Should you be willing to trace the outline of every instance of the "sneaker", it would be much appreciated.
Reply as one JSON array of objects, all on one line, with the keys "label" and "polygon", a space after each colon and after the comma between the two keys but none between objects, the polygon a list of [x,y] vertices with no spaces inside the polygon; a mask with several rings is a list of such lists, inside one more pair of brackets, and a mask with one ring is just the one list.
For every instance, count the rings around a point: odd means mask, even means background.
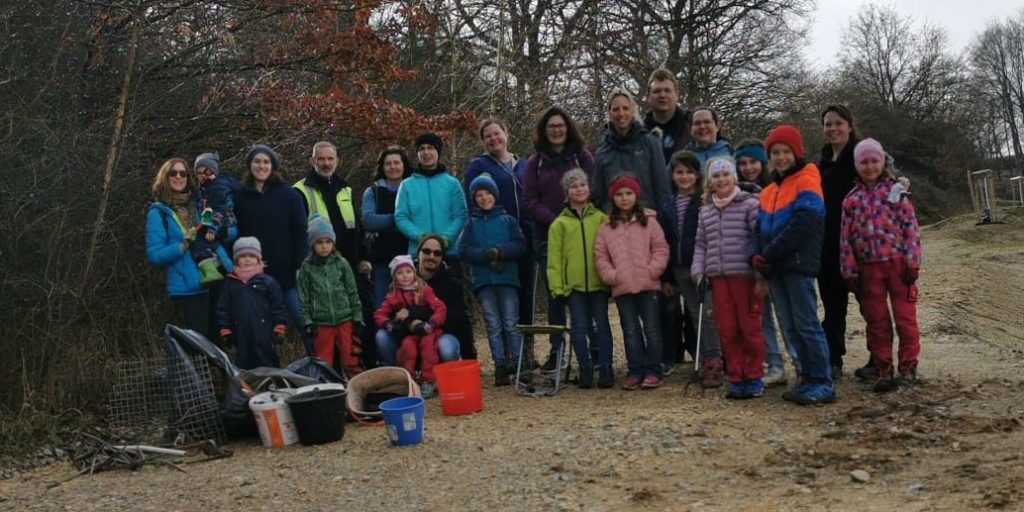
[{"label": "sneaker", "polygon": [[764,392],[765,386],[764,382],[761,378],[757,378],[746,381],[746,398],[757,398],[762,396]]},{"label": "sneaker", "polygon": [[602,389],[608,389],[614,387],[615,381],[614,374],[613,370],[609,367],[605,368],[600,368],[599,374],[598,387]]},{"label": "sneaker", "polygon": [[741,399],[746,398],[746,387],[744,382],[737,382],[733,383],[730,383],[726,396],[727,399]]},{"label": "sneaker", "polygon": [[663,372],[663,376],[666,377],[670,376],[675,370],[675,365],[667,363],[663,363],[662,366]]},{"label": "sneaker", "polygon": [[800,405],[818,405],[836,402],[836,395],[833,386],[825,384],[811,384],[805,388],[804,392],[794,395],[794,402]]},{"label": "sneaker", "polygon": [[494,383],[495,387],[506,386],[510,384],[510,380],[508,372],[508,368],[504,365],[500,365],[495,367]]},{"label": "sneaker", "polygon": [[579,376],[578,387],[582,389],[588,389],[592,388],[594,384],[593,371],[592,367],[579,367]]},{"label": "sneaker", "polygon": [[635,375],[627,375],[623,385],[622,384],[622,389],[627,391],[636,390],[640,388],[643,379],[639,376]]},{"label": "sneaker", "polygon": [[878,379],[878,372],[870,358],[869,361],[863,366],[854,371],[854,376],[863,381],[873,381]]},{"label": "sneaker", "polygon": [[884,376],[877,379],[872,388],[875,393],[887,393],[895,390],[899,386],[899,382],[891,376]]},{"label": "sneaker", "polygon": [[420,394],[421,398],[425,399],[429,399],[435,395],[436,388],[436,384],[431,382],[423,382],[420,387]]},{"label": "sneaker", "polygon": [[803,381],[798,381],[793,387],[786,391],[782,394],[782,398],[787,401],[796,402],[796,397],[804,392],[809,385]]},{"label": "sneaker", "polygon": [[763,378],[763,386],[769,387],[774,386],[784,386],[787,382],[787,378],[784,369],[781,367],[769,367]]},{"label": "sneaker", "polygon": [[720,388],[723,384],[723,373],[721,363],[720,361],[704,363],[698,372],[701,387],[705,389],[712,388]]},{"label": "sneaker", "polygon": [[655,375],[651,374],[646,376],[641,383],[641,387],[645,389],[651,389],[660,387],[662,384],[662,379]]}]

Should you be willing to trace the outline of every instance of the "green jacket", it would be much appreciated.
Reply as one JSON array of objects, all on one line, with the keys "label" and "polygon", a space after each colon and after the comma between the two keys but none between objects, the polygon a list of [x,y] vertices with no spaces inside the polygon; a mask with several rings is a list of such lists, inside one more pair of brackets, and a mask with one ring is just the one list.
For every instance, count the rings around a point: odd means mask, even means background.
[{"label": "green jacket", "polygon": [[363,322],[360,301],[353,271],[347,261],[336,252],[325,258],[310,255],[302,264],[298,272],[298,285],[300,318],[303,326],[312,324],[321,325],[337,325],[349,320],[359,323]]},{"label": "green jacket", "polygon": [[547,273],[552,295],[557,297],[567,296],[573,291],[588,292],[609,290],[598,274],[594,257],[595,238],[599,227],[607,219],[607,215],[588,202],[581,217],[567,205],[559,214],[549,228]]}]

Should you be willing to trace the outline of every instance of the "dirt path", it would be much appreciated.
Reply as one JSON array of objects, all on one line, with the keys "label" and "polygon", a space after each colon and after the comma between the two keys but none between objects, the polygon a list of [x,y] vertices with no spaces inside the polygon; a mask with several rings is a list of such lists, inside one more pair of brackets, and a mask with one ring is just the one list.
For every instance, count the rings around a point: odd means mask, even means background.
[{"label": "dirt path", "polygon": [[[1024,510],[1024,395],[1021,374],[1024,364],[1024,216],[1018,214],[1010,225],[973,227],[964,219],[925,231],[925,269],[922,273],[920,316],[923,336],[922,369],[926,384],[879,398],[849,377],[840,383],[838,404],[806,409],[781,401],[781,388],[770,389],[762,400],[727,402],[720,392],[682,397],[683,376],[673,375],[663,389],[639,392],[568,389],[551,398],[522,398],[485,384],[485,411],[471,417],[444,418],[436,400],[428,401],[426,442],[414,448],[388,449],[382,429],[350,427],[343,442],[314,448],[263,449],[249,444],[236,444],[234,458],[187,467],[187,474],[158,468],[81,477],[48,491],[46,484],[72,474],[69,464],[59,464],[0,484],[0,510],[212,510],[217,509],[284,510],[622,510],[628,507],[644,510],[956,510],[987,509]],[[863,327],[853,306],[851,310],[851,366],[864,361]],[[866,483],[853,483],[849,472],[860,469],[870,474]]]}]

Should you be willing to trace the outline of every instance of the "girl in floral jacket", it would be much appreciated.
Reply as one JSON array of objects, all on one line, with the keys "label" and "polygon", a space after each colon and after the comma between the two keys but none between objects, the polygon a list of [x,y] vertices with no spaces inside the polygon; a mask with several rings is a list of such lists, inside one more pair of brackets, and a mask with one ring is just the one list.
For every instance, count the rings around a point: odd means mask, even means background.
[{"label": "girl in floral jacket", "polygon": [[[858,143],[853,152],[858,178],[853,190],[844,198],[840,240],[841,273],[848,287],[855,295],[867,325],[866,332],[873,363],[879,373],[873,389],[877,392],[891,391],[900,383],[916,383],[916,371],[920,349],[919,330],[916,318],[917,282],[921,260],[920,235],[914,207],[893,178],[891,167],[887,166],[884,149],[878,141],[869,138]],[[893,378],[892,331],[887,297],[892,306],[892,311],[900,341],[898,356],[899,381]]]}]

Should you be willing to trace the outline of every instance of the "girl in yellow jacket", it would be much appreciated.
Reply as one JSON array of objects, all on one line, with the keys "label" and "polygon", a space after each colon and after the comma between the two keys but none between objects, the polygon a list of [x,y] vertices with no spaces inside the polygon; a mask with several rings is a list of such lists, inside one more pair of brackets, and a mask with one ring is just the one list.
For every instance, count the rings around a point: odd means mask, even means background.
[{"label": "girl in yellow jacket", "polygon": [[587,342],[587,335],[593,324],[595,332],[591,340],[598,352],[599,388],[610,388],[614,386],[614,375],[612,371],[612,340],[608,316],[608,288],[601,280],[594,260],[594,246],[598,228],[608,217],[591,203],[589,181],[583,170],[575,169],[564,174],[561,183],[567,199],[566,205],[550,227],[548,237],[548,256],[547,273],[551,294],[555,297],[566,297],[570,312],[570,336],[579,364],[580,375],[579,388],[593,388],[593,364]]}]

